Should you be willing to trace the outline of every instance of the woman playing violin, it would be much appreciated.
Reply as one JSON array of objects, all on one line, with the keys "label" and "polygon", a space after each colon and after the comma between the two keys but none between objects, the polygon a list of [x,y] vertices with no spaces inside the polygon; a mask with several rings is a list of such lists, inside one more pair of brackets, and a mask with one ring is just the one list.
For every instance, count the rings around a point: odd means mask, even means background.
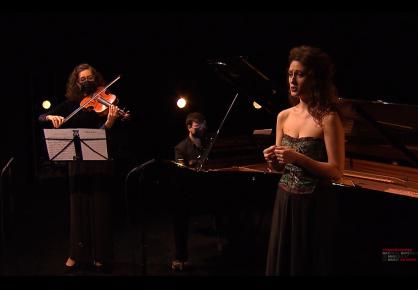
[{"label": "woman playing violin", "polygon": [[[93,67],[88,64],[81,64],[76,66],[68,79],[66,93],[67,101],[62,103],[52,110],[40,116],[39,119],[42,122],[50,121],[54,128],[60,128],[64,121],[65,117],[69,115],[74,111],[80,107],[80,102],[85,98],[93,95],[98,87],[103,86],[105,83],[101,74]],[[110,129],[120,115],[118,107],[112,104],[111,103],[108,109],[107,119],[104,120],[103,114],[98,114],[93,110],[86,109],[81,111],[67,122],[63,128],[101,128]]]},{"label": "woman playing violin", "polygon": [[[113,258],[112,226],[110,206],[111,202],[111,193],[109,189],[112,188],[113,165],[112,161],[82,161],[80,162],[68,162],[70,202],[70,245],[69,255],[65,264],[66,271],[71,271],[88,264],[94,265],[96,270],[101,271],[108,270]],[[79,110],[68,122],[64,122],[65,118],[80,107],[80,103],[84,98],[94,95],[96,89],[105,83],[101,74],[93,67],[88,64],[80,64],[74,68],[68,79],[66,91],[66,100],[55,108],[39,117],[40,122],[51,122],[54,128],[105,128],[109,138],[110,129],[121,115],[120,110],[117,106],[110,104],[104,115],[90,109]]]}]

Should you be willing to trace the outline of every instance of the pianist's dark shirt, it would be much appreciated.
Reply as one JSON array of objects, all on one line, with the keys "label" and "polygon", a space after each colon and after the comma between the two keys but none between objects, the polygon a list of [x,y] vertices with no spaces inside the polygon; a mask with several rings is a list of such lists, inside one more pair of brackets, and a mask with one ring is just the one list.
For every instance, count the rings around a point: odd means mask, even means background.
[{"label": "pianist's dark shirt", "polygon": [[199,160],[202,155],[204,150],[204,146],[200,147],[197,147],[192,141],[188,135],[187,137],[175,146],[175,161],[178,162],[183,163],[179,161],[182,159],[185,166],[195,167],[197,165],[197,161]]}]

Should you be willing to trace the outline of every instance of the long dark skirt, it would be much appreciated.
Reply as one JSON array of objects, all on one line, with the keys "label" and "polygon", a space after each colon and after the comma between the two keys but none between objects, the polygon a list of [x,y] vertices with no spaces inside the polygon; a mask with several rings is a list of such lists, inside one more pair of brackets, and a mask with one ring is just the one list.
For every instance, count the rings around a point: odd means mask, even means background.
[{"label": "long dark skirt", "polygon": [[266,275],[308,275],[312,273],[313,259],[312,236],[313,233],[315,197],[314,193],[310,194],[293,194],[279,187],[277,194],[272,217],[272,221],[267,259]]},{"label": "long dark skirt", "polygon": [[103,263],[110,263],[113,258],[113,248],[111,204],[112,175],[113,169],[113,164],[109,161],[82,161],[81,163],[71,162],[69,166],[70,194],[70,257],[79,262],[91,263],[95,261]]}]

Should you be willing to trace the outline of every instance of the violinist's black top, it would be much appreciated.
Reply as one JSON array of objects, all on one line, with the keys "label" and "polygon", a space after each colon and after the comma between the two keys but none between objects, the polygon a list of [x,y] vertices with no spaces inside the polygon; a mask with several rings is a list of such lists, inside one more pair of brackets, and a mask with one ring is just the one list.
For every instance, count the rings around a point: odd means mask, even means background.
[{"label": "violinist's black top", "polygon": [[[63,124],[61,128],[105,128],[104,124],[106,121],[107,116],[101,116],[94,111],[87,111],[82,109],[66,122]],[[48,115],[57,115],[65,117],[69,115],[81,105],[77,102],[66,100],[58,105],[53,109],[44,114],[40,115],[38,119],[41,123],[47,122],[46,117]]]}]

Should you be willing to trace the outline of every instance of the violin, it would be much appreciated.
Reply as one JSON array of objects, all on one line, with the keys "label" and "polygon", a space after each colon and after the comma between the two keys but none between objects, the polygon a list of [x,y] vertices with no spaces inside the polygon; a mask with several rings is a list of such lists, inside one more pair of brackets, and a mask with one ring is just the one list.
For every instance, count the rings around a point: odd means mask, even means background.
[{"label": "violin", "polygon": [[[91,96],[86,97],[80,102],[80,106],[65,118],[61,124],[61,125],[66,122],[70,119],[81,110],[85,108],[92,109],[96,112],[104,115],[108,113],[108,107],[114,104],[115,106],[118,101],[115,95],[107,93],[107,89],[121,77],[119,76],[106,86],[97,88],[96,92]],[[118,113],[122,116],[122,120],[127,120],[130,116],[129,110],[128,112],[118,108]]]},{"label": "violin", "polygon": [[[110,93],[102,89],[105,87],[98,87],[95,93],[93,94],[94,98],[91,96],[87,96],[80,101],[80,106],[89,111],[93,110],[100,115],[103,116],[107,115],[109,106],[112,105],[116,105],[119,101],[115,95]],[[118,114],[122,117],[122,121],[128,119],[130,116],[129,112],[127,112],[119,108],[118,109]]]}]

